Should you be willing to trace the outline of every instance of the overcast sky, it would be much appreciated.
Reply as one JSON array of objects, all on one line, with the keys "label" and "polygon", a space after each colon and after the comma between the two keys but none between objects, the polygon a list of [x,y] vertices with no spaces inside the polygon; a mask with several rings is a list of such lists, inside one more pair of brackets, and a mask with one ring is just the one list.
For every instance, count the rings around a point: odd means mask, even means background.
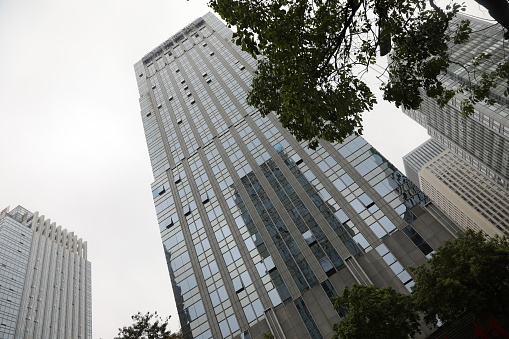
[{"label": "overcast sky", "polygon": [[[148,52],[189,23],[209,11],[204,0],[99,0],[0,0],[0,208],[21,205],[33,212],[37,211],[88,241],[88,260],[92,262],[93,338],[113,338],[121,326],[131,324],[130,316],[138,312],[156,311],[163,315],[172,315],[171,330],[178,330],[179,324],[159,235],[150,186],[153,179],[140,116],[136,83],[133,65]],[[426,131],[390,104],[383,104],[365,115],[365,138],[399,168],[403,169],[401,157],[427,139]]]}]

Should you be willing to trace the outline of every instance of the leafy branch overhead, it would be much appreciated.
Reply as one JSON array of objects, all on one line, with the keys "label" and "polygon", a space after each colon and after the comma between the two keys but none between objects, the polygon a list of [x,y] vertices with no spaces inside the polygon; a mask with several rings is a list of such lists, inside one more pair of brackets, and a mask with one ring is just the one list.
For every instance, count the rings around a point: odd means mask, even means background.
[{"label": "leafy branch overhead", "polygon": [[[465,7],[455,4],[443,9],[438,7],[430,0],[430,6],[423,0],[210,0],[209,5],[231,26],[236,26],[234,41],[258,60],[258,67],[248,98],[249,103],[259,109],[263,116],[273,111],[284,125],[300,140],[309,140],[311,147],[316,146],[319,138],[331,141],[342,141],[348,134],[362,134],[362,113],[372,109],[376,99],[368,85],[362,80],[362,76],[371,64],[375,64],[380,47],[385,54],[393,46],[387,83],[383,87],[385,99],[411,109],[417,109],[422,101],[420,89],[443,105],[457,92],[466,93],[465,113],[471,112],[471,105],[487,98],[490,88],[494,87],[496,77],[507,77],[509,65],[506,59],[485,75],[478,75],[475,69],[469,70],[473,77],[471,82],[455,90],[445,89],[438,76],[451,65],[450,45],[466,43],[471,31],[468,21],[462,21],[453,27],[450,23],[456,13]],[[488,60],[479,60],[481,69]]]}]

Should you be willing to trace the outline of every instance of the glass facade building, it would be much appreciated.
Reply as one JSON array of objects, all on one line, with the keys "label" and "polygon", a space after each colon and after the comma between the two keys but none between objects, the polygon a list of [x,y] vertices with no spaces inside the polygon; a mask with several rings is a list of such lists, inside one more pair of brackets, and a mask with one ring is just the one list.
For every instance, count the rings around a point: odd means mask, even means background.
[{"label": "glass facade building", "polygon": [[459,229],[429,203],[429,199],[408,179],[361,137],[350,137],[342,144],[321,143],[315,151],[298,141],[281,126],[275,116],[262,117],[245,99],[256,64],[255,60],[231,42],[231,31],[213,15],[209,13],[190,24],[142,58],[134,67],[140,95],[141,115],[154,176],[152,190],[162,240],[184,337],[203,339],[214,338],[262,338],[263,333],[271,332],[278,338],[329,338],[333,332],[332,325],[341,320],[330,299],[353,283],[389,286],[407,294],[413,285],[412,276],[406,267],[424,263],[427,255],[444,241],[453,237]]},{"label": "glass facade building", "polygon": [[[492,105],[482,103],[476,104],[473,115],[468,117],[461,116],[461,107],[464,96],[458,95],[451,100],[444,108],[440,108],[435,101],[425,97],[419,111],[404,110],[404,112],[427,129],[429,135],[445,148],[449,149],[505,189],[509,189],[509,98],[503,95],[508,86],[501,80],[499,86],[491,91],[491,96],[496,102]],[[461,84],[470,84],[470,76],[465,69],[473,69],[474,58],[482,52],[492,54],[492,62],[482,62],[479,67],[484,70],[494,70],[497,63],[503,61],[509,53],[509,47],[504,42],[503,34],[505,30],[502,26],[483,21],[469,16],[458,14],[451,24],[452,29],[461,20],[466,19],[470,20],[473,32],[469,41],[463,45],[455,46],[451,53],[451,60],[455,61],[443,76],[442,81],[446,87],[454,88]]]},{"label": "glass facade building", "polygon": [[91,265],[87,258],[87,244],[76,236],[42,216],[38,212],[32,213],[19,205],[10,212],[7,208],[0,212],[0,338],[4,339],[41,338],[45,339],[92,338],[91,281]]}]

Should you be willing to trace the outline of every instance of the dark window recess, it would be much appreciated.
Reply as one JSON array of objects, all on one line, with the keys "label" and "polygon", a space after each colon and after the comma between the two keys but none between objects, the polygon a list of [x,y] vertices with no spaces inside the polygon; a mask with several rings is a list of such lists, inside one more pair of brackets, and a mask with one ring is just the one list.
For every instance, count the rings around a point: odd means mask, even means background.
[{"label": "dark window recess", "polygon": [[323,337],[320,332],[309,311],[301,297],[300,297],[296,299],[295,298],[294,303],[312,339],[323,339]]},{"label": "dark window recess", "polygon": [[209,201],[208,193],[207,195],[206,193],[202,195],[201,198],[203,204],[207,204]]},{"label": "dark window recess", "polygon": [[301,159],[297,161],[296,164],[297,165],[298,165],[302,163],[303,163],[303,159]]},{"label": "dark window recess", "polygon": [[372,207],[372,206],[376,203],[372,202],[370,204],[365,207],[368,208]]},{"label": "dark window recess", "polygon": [[415,231],[411,225],[409,225],[402,229],[403,231],[410,239],[421,251],[424,255],[426,255],[432,252],[433,250],[427,242]]},{"label": "dark window recess", "polygon": [[168,229],[172,227],[173,225],[174,227],[175,222],[173,221],[173,217],[171,217],[169,222],[166,226],[166,229]]}]

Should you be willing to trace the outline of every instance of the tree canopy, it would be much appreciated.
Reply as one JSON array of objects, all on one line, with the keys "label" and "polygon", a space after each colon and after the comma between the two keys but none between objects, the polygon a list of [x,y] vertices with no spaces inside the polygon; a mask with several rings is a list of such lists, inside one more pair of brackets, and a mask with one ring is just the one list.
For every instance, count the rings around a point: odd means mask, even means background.
[{"label": "tree canopy", "polygon": [[[361,77],[376,60],[378,51],[385,53],[392,48],[392,62],[388,70],[388,80],[382,88],[385,99],[409,109],[417,109],[422,101],[420,89],[443,106],[456,93],[466,94],[464,114],[472,113],[474,103],[487,99],[497,77],[509,78],[509,64],[506,60],[488,72],[480,72],[478,67],[470,68],[473,78],[471,82],[455,89],[446,89],[437,77],[452,63],[450,51],[451,44],[464,44],[472,30],[466,20],[451,28],[450,21],[464,6],[456,4],[440,8],[431,0],[404,0],[209,0],[209,4],[230,26],[236,26],[234,41],[258,60],[258,66],[247,101],[265,115],[273,111],[284,126],[299,140],[308,140],[312,148],[316,147],[320,138],[333,142],[340,142],[349,135],[362,133],[362,113],[372,109],[376,99],[370,88]],[[473,64],[479,66],[492,56],[483,53]],[[509,5],[506,0],[477,0],[503,4],[509,9]]]},{"label": "tree canopy", "polygon": [[406,339],[419,332],[419,317],[418,313],[415,309],[411,296],[399,293],[390,287],[381,288],[374,286],[355,285],[354,284],[351,289],[345,288],[340,296],[337,297],[335,305],[336,309],[340,312],[345,313],[345,317],[338,323],[334,325],[335,334],[333,339],[389,338],[394,339]]},{"label": "tree canopy", "polygon": [[492,320],[503,317],[509,320],[509,237],[489,237],[480,232],[469,230],[457,238],[446,242],[435,251],[427,264],[409,269],[415,274],[412,294],[408,295],[400,293],[389,287],[381,288],[374,286],[353,285],[352,288],[345,288],[342,293],[336,300],[335,307],[343,318],[340,322],[334,325],[335,334],[333,338],[352,339],[377,338],[408,338],[419,332],[419,319],[422,314],[426,323],[431,326],[436,326],[439,318],[446,326],[469,314],[479,321]]},{"label": "tree canopy", "polygon": [[145,315],[139,312],[131,317],[134,322],[132,325],[119,328],[118,336],[114,339],[181,339],[182,337],[181,332],[173,333],[167,328],[170,317],[163,319],[156,312],[152,313],[148,312]]},{"label": "tree canopy", "polygon": [[468,313],[481,320],[491,317],[509,316],[509,239],[505,237],[489,237],[480,232],[469,231],[454,240],[446,242],[434,253],[429,261],[429,265],[424,265],[411,269],[415,275],[415,284],[413,288],[413,297],[419,309],[424,312],[426,323],[436,324],[438,318],[445,323],[450,323]]}]

